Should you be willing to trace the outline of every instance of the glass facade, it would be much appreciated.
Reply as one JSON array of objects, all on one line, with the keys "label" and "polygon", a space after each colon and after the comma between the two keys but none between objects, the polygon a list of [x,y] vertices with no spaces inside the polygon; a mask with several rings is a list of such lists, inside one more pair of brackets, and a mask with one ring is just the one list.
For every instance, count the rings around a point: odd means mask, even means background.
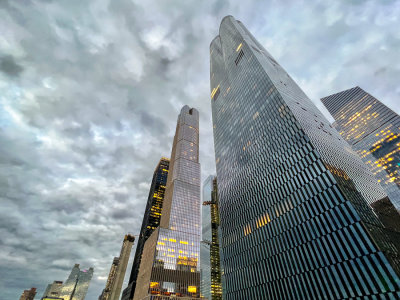
[{"label": "glass facade", "polygon": [[68,278],[63,286],[61,290],[60,297],[64,300],[84,300],[93,274],[93,268],[81,270],[80,271],[79,264],[75,264]]},{"label": "glass facade", "polygon": [[221,271],[220,260],[219,233],[219,222],[218,199],[217,178],[214,176],[209,176],[203,184],[203,195],[202,218],[202,241],[200,250],[201,272],[201,296],[209,300],[218,300],[222,299]]},{"label": "glass facade", "polygon": [[210,45],[211,67],[211,98],[219,200],[224,293],[224,299],[397,299],[400,295],[399,276],[399,253],[389,240],[384,228],[367,204],[367,200],[374,202],[387,196],[365,164],[279,64],[248,31],[242,23],[229,16],[223,19],[217,36]]},{"label": "glass facade", "polygon": [[184,106],[179,114],[171,155],[170,165],[160,226],[154,231],[145,243],[135,291],[134,299],[166,299],[178,297],[187,297],[184,299],[198,299],[200,292],[200,267],[199,263],[200,239],[200,166],[198,160],[199,116],[197,110]]},{"label": "glass facade", "polygon": [[61,290],[63,286],[63,282],[61,281],[54,281],[53,283],[49,284],[48,285],[42,297],[42,298],[49,297],[59,297],[60,295]]},{"label": "glass facade", "polygon": [[162,156],[154,172],[147,202],[141,228],[130,277],[128,287],[123,291],[122,300],[129,300],[133,298],[135,291],[136,283],[142,257],[144,244],[156,228],[159,226],[162,213],[163,204],[168,175],[169,165],[169,159]]},{"label": "glass facade", "polygon": [[374,97],[359,87],[355,87],[323,98],[321,100],[335,120],[334,126],[355,151],[370,168],[386,192],[396,209],[400,211],[400,116],[386,106]]}]

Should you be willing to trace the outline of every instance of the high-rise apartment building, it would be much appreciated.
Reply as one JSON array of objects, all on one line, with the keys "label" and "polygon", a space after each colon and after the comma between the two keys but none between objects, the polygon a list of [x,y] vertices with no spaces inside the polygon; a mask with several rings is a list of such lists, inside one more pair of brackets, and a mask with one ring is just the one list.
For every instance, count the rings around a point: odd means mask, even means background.
[{"label": "high-rise apartment building", "polygon": [[320,99],[335,120],[334,126],[346,141],[350,144],[352,148],[370,168],[384,189],[397,210],[400,210],[400,116],[377,99],[359,87],[355,87]]},{"label": "high-rise apartment building", "polygon": [[54,281],[53,283],[49,284],[48,285],[42,297],[42,299],[47,297],[56,298],[60,296],[61,290],[63,286],[63,282],[61,281]]},{"label": "high-rise apartment building", "polygon": [[115,281],[115,278],[118,265],[119,261],[119,259],[118,257],[114,257],[107,280],[106,285],[98,299],[99,300],[106,300],[110,299],[111,293],[112,288]]},{"label": "high-rise apartment building", "polygon": [[200,166],[198,161],[199,141],[199,115],[196,109],[184,106],[181,110],[178,120],[172,150],[169,169],[169,175],[167,181],[160,225],[145,242],[134,296],[134,300],[143,299],[166,299],[178,297],[187,297],[184,299],[199,299],[199,290],[200,268],[199,261],[200,239]]},{"label": "high-rise apartment building", "polygon": [[224,293],[225,299],[320,299],[395,298],[400,296],[399,276],[400,272],[399,254],[387,236],[384,228],[367,204],[387,197],[369,169],[280,65],[251,34],[242,23],[229,16],[223,19],[217,36],[210,45],[211,65],[211,97],[219,199],[222,258],[225,286]]},{"label": "high-rise apartment building", "polygon": [[201,273],[201,296],[209,300],[222,300],[221,268],[220,262],[219,231],[218,193],[217,186],[217,178],[214,176],[209,176],[205,181],[203,185],[202,223],[202,239],[200,251]]},{"label": "high-rise apartment building", "polygon": [[111,266],[110,272],[106,284],[106,286],[99,298],[99,300],[119,300],[122,286],[124,278],[132,247],[135,239],[133,235],[127,234],[124,238],[123,243],[119,257],[115,257]]},{"label": "high-rise apartment building", "polygon": [[68,278],[62,288],[60,293],[60,297],[64,300],[84,300],[91,280],[93,275],[93,268],[88,269],[80,270],[79,264],[75,264]]},{"label": "high-rise apartment building", "polygon": [[21,300],[34,300],[35,296],[37,292],[36,293],[36,288],[33,287],[29,290],[24,290],[24,291],[21,296],[20,299]]},{"label": "high-rise apartment building", "polygon": [[122,300],[129,300],[133,298],[136,286],[136,283],[142,256],[144,244],[155,229],[159,226],[162,213],[163,204],[168,175],[169,163],[169,159],[162,156],[154,172],[147,202],[141,228],[131,272],[129,280],[128,287],[123,291]]}]

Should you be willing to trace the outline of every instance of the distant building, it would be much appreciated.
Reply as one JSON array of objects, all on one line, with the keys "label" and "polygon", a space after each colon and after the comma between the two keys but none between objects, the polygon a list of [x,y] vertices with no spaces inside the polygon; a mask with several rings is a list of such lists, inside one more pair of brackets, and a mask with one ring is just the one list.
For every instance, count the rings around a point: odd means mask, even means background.
[{"label": "distant building", "polygon": [[199,114],[196,109],[184,106],[179,114],[172,148],[168,179],[166,187],[160,226],[154,230],[145,243],[134,296],[134,300],[167,299],[176,299],[176,297],[183,297],[187,300],[200,298],[200,267],[199,262],[200,240],[200,223],[200,165],[198,160],[199,144]]},{"label": "distant building", "polygon": [[106,300],[110,299],[111,293],[115,280],[116,273],[119,262],[119,258],[118,257],[114,257],[113,262],[111,266],[106,285],[98,299],[99,300]]},{"label": "distant building", "polygon": [[115,257],[113,261],[105,288],[99,298],[99,300],[119,300],[122,286],[125,275],[126,269],[129,259],[131,250],[135,239],[132,235],[129,234],[124,237],[123,243],[119,257]]},{"label": "distant building", "polygon": [[85,269],[81,271],[79,267],[79,264],[75,264],[68,278],[62,288],[60,293],[60,297],[64,300],[84,300],[91,280],[93,275],[93,268]]},{"label": "distant building", "polygon": [[214,176],[209,176],[205,181],[203,185],[203,195],[202,218],[202,241],[200,249],[201,275],[201,296],[209,300],[222,300],[221,268],[220,261],[219,232],[219,220],[218,201],[217,178]]},{"label": "distant building", "polygon": [[400,116],[377,99],[359,87],[355,87],[320,99],[335,120],[334,126],[345,140],[350,144],[352,148],[370,168],[378,181],[386,192],[389,198],[398,211],[400,208]]},{"label": "distant building", "polygon": [[128,287],[123,291],[122,300],[129,300],[133,298],[136,286],[137,278],[139,271],[144,245],[147,240],[155,229],[159,226],[162,213],[163,204],[168,175],[169,165],[169,159],[162,157],[159,162],[154,172],[143,219],[140,233],[137,244],[135,255],[129,280]]},{"label": "distant building", "polygon": [[21,296],[20,299],[21,300],[34,300],[35,297],[37,292],[36,293],[36,288],[32,287],[30,290],[24,290],[24,291]]},{"label": "distant building", "polygon": [[42,299],[48,297],[54,297],[52,298],[58,297],[60,296],[61,290],[63,286],[63,282],[61,281],[54,281],[54,282],[48,285],[42,297]]}]

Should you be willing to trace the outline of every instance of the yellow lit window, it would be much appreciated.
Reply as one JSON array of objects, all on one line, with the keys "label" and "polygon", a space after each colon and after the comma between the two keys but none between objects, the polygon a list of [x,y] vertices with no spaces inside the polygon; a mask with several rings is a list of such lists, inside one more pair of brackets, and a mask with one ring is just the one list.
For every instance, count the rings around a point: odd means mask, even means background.
[{"label": "yellow lit window", "polygon": [[186,241],[182,241],[181,239],[180,243],[182,244],[186,244],[187,246],[188,242]]},{"label": "yellow lit window", "polygon": [[153,288],[159,285],[159,283],[157,282],[150,282],[150,288]]},{"label": "yellow lit window", "polygon": [[159,245],[165,245],[165,243],[163,242],[158,242]]},{"label": "yellow lit window", "polygon": [[241,49],[242,45],[242,43],[240,43],[237,48],[236,51],[237,52]]},{"label": "yellow lit window", "polygon": [[172,242],[176,242],[176,239],[174,239],[170,238],[169,241]]},{"label": "yellow lit window", "polygon": [[188,286],[188,292],[192,293],[196,293],[197,291],[197,287],[195,286]]}]

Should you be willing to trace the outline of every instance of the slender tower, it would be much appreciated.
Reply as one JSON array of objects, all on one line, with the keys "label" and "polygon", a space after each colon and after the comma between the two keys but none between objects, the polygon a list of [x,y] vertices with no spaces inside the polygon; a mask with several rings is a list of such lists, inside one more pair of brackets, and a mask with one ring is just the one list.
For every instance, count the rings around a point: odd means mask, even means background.
[{"label": "slender tower", "polygon": [[251,34],[242,23],[229,16],[222,20],[218,36],[211,42],[211,99],[218,185],[221,237],[225,283],[224,295],[226,299],[317,299],[398,298],[400,294],[399,278],[400,270],[399,255],[394,245],[390,243],[384,228],[366,202],[387,198],[383,190],[367,167],[287,73]]},{"label": "slender tower", "polygon": [[377,99],[359,87],[355,87],[320,99],[335,120],[334,126],[346,141],[350,144],[352,148],[370,168],[384,189],[397,210],[400,210],[400,116]]},{"label": "slender tower", "polygon": [[166,299],[178,297],[187,297],[184,299],[199,299],[199,282],[200,214],[200,165],[198,161],[199,115],[196,109],[184,106],[179,114],[172,150],[170,164],[160,225],[145,242],[134,298],[135,300],[144,299]]},{"label": "slender tower", "polygon": [[155,169],[153,176],[143,219],[140,234],[138,240],[134,259],[128,285],[126,289],[123,291],[122,300],[129,300],[133,298],[136,286],[137,278],[139,271],[143,250],[144,245],[147,240],[155,229],[159,226],[162,213],[163,204],[168,175],[169,163],[169,158],[162,157]]},{"label": "slender tower", "polygon": [[200,251],[201,271],[201,296],[209,300],[222,300],[221,268],[220,261],[219,232],[219,217],[218,200],[217,177],[210,175],[205,181],[203,185],[202,223],[202,239]]},{"label": "slender tower", "polygon": [[124,238],[123,243],[119,257],[115,257],[113,261],[105,288],[98,300],[119,300],[122,286],[124,278],[132,247],[135,240],[134,235],[127,234]]}]

